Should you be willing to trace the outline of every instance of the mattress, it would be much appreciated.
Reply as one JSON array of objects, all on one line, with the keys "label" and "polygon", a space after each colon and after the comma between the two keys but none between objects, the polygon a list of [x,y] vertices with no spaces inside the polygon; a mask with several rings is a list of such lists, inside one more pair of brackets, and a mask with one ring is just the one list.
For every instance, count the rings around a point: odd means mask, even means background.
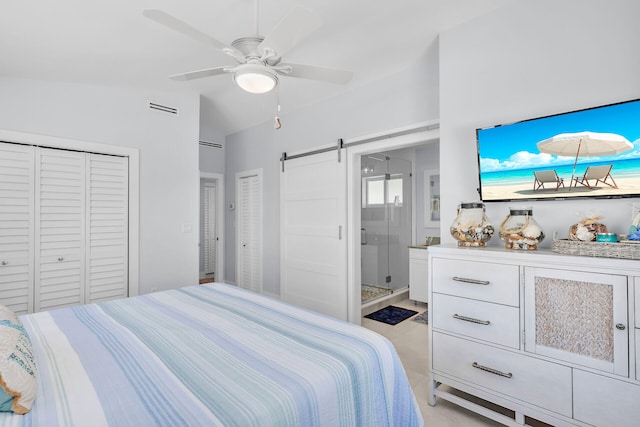
[{"label": "mattress", "polygon": [[261,426],[422,426],[423,421],[403,367],[392,344],[382,336],[359,326],[344,322],[223,283],[215,283],[176,289],[130,298],[25,315],[21,319],[34,347],[38,372],[38,392],[32,410],[25,415],[0,413],[0,426]]}]

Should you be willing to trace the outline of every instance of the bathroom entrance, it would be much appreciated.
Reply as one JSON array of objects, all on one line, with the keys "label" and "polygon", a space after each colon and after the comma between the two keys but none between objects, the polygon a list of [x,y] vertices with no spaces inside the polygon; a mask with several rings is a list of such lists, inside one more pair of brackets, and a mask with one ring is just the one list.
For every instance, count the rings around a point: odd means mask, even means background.
[{"label": "bathroom entrance", "polygon": [[409,260],[407,247],[411,244],[412,222],[412,177],[412,161],[402,157],[402,150],[362,155],[361,160],[361,228],[360,232],[361,254],[361,303],[366,304],[374,300],[407,288],[409,283]]}]

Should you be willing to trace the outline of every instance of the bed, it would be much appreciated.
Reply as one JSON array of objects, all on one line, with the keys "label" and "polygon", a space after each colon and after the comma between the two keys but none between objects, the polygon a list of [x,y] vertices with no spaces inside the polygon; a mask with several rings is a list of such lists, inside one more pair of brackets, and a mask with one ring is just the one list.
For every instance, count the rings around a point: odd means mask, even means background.
[{"label": "bed", "polygon": [[0,426],[218,426],[423,426],[423,420],[403,367],[392,344],[383,337],[364,328],[292,306],[221,282],[176,289],[130,298],[26,315],[19,317],[32,344],[37,368],[37,394],[30,411],[23,416],[8,412],[0,413]]}]

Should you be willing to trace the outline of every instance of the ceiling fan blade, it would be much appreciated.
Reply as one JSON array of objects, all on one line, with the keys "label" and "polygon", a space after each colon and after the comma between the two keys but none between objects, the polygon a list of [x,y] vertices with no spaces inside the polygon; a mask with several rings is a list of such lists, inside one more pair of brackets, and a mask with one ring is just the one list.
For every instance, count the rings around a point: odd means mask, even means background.
[{"label": "ceiling fan blade", "polygon": [[277,56],[281,57],[288,51],[313,32],[322,26],[322,20],[318,14],[310,10],[300,7],[296,7],[280,21],[272,31],[265,38],[261,43],[258,48],[261,54],[265,54],[265,49],[270,49],[276,52]]},{"label": "ceiling fan blade", "polygon": [[160,10],[154,9],[148,9],[143,11],[144,16],[162,25],[182,34],[220,50],[234,57],[243,59],[245,57],[237,49],[218,40],[194,28],[188,24]]},{"label": "ceiling fan blade", "polygon": [[228,66],[222,66],[220,67],[210,68],[169,76],[170,79],[181,81],[187,81],[207,77],[225,74],[229,68]]},{"label": "ceiling fan blade", "polygon": [[283,70],[283,74],[290,77],[301,78],[321,81],[338,84],[346,84],[351,80],[353,73],[349,71],[340,70],[314,66],[288,63],[286,64],[279,64],[278,68],[286,68],[290,67],[292,71]]}]

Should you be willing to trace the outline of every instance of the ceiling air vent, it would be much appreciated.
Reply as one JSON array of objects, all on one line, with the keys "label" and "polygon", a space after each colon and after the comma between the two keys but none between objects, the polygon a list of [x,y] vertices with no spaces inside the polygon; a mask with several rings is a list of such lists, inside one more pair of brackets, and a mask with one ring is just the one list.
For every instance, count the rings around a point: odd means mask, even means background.
[{"label": "ceiling air vent", "polygon": [[221,149],[223,148],[222,144],[218,143],[201,140],[200,139],[199,144],[202,146],[210,148]]},{"label": "ceiling air vent", "polygon": [[151,102],[149,102],[149,108],[177,115],[178,113],[178,109],[176,108],[163,105]]}]

